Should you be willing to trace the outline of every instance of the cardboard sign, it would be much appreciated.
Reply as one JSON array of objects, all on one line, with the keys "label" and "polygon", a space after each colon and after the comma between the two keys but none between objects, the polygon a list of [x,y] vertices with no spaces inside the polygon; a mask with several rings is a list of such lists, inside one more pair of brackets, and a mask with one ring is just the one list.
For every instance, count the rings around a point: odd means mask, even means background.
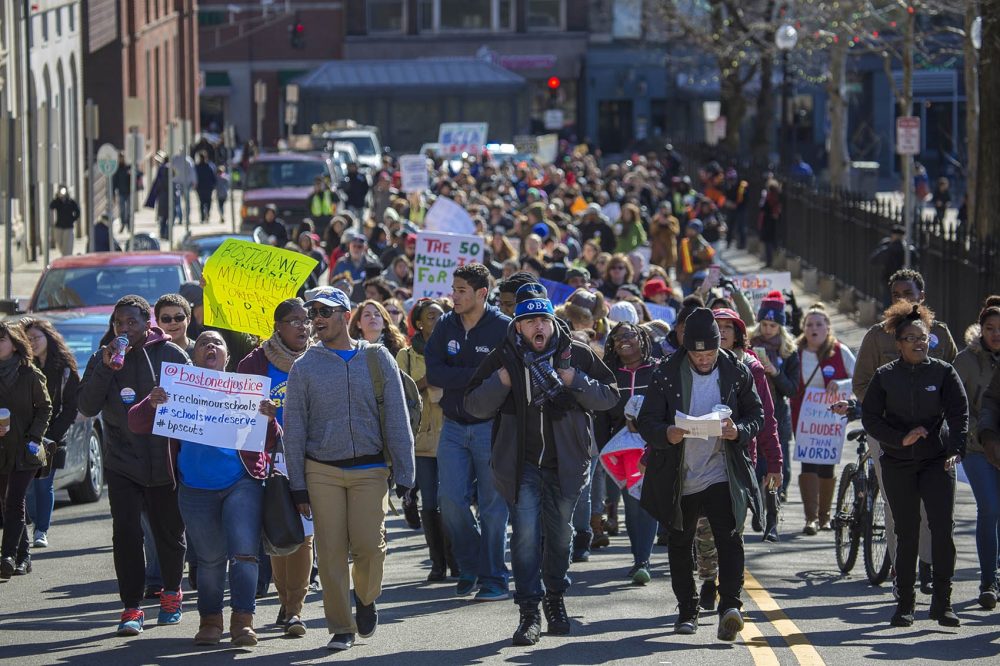
[{"label": "cardboard sign", "polygon": [[422,298],[438,298],[452,294],[452,279],[454,271],[457,267],[474,262],[483,262],[484,242],[481,236],[422,231],[417,234],[417,245],[414,260],[414,283],[413,294],[414,300]]},{"label": "cardboard sign", "polygon": [[204,312],[206,325],[248,333],[264,338],[270,337],[273,330],[275,308],[282,301],[294,297],[319,262],[300,253],[237,239],[227,239],[210,257],[205,267]]},{"label": "cardboard sign", "polygon": [[424,226],[426,230],[445,233],[466,234],[476,234],[476,228],[472,218],[464,208],[447,197],[438,196],[424,218]]},{"label": "cardboard sign", "polygon": [[838,388],[837,393],[830,393],[824,388],[806,388],[796,428],[793,459],[801,462],[821,464],[839,464],[847,431],[847,424],[844,418],[830,411],[830,407],[837,401],[847,400],[851,393],[851,379],[836,383]]},{"label": "cardboard sign", "polygon": [[732,276],[731,279],[736,286],[747,295],[751,302],[755,312],[759,309],[761,302],[767,293],[776,290],[781,291],[792,290],[792,280],[789,272],[778,272],[774,273],[745,274]]},{"label": "cardboard sign", "polygon": [[153,434],[220,448],[260,452],[264,450],[268,418],[259,413],[259,404],[270,396],[270,378],[264,376],[221,372],[175,363],[163,362],[161,372],[161,385],[170,398],[157,408],[154,420]]},{"label": "cardboard sign", "polygon": [[401,177],[401,186],[403,191],[407,193],[420,192],[424,192],[430,187],[426,156],[420,155],[404,155],[399,158],[399,162]]},{"label": "cardboard sign", "polygon": [[440,155],[460,155],[464,153],[471,155],[480,155],[487,140],[488,123],[442,123],[439,128],[438,143],[440,147]]}]

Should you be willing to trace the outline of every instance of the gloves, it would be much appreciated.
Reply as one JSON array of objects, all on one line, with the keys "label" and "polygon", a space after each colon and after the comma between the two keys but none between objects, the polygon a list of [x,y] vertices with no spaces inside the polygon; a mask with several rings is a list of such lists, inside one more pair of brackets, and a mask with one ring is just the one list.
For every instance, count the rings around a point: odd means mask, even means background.
[{"label": "gloves", "polygon": [[398,484],[396,484],[395,493],[398,499],[402,499],[407,496],[411,492],[411,488]]}]

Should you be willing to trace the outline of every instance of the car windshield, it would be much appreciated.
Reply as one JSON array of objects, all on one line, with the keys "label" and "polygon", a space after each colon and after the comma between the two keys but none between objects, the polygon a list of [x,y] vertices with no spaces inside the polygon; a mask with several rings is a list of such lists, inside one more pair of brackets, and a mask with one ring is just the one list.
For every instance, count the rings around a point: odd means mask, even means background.
[{"label": "car windshield", "polygon": [[184,277],[181,265],[132,265],[128,266],[107,266],[54,269],[47,271],[43,276],[34,310],[39,311],[68,309],[80,307],[113,305],[122,297],[129,294],[138,294],[152,304],[164,294],[177,292]]},{"label": "car windshield", "polygon": [[54,326],[62,336],[77,362],[78,368],[82,369],[86,367],[90,357],[99,346],[103,335],[107,332],[106,328],[89,327],[69,325],[58,322]]},{"label": "car windshield", "polygon": [[249,166],[247,177],[247,189],[255,189],[293,187],[312,187],[316,177],[326,176],[325,162],[320,161],[269,161],[255,162]]},{"label": "car windshield", "polygon": [[374,143],[370,137],[366,136],[356,136],[352,137],[344,136],[338,136],[336,140],[349,142],[355,146],[358,155],[369,156],[376,155],[376,151]]}]

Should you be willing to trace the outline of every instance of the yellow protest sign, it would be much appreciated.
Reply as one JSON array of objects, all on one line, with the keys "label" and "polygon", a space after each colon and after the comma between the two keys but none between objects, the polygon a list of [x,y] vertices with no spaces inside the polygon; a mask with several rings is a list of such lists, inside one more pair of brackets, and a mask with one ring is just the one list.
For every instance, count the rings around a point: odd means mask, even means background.
[{"label": "yellow protest sign", "polygon": [[578,214],[587,208],[587,202],[581,196],[577,196],[570,207],[570,211],[574,214]]},{"label": "yellow protest sign", "polygon": [[253,334],[266,339],[273,333],[274,310],[281,301],[294,297],[318,263],[315,259],[296,252],[237,239],[227,239],[211,256],[205,266],[204,315],[206,325]]}]

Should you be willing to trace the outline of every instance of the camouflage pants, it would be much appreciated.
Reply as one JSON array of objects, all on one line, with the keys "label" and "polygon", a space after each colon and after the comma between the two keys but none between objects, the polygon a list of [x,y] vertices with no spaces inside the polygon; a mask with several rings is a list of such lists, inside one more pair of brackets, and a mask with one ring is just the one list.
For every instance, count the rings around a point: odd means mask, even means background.
[{"label": "camouflage pants", "polygon": [[707,518],[703,516],[698,519],[694,542],[699,580],[716,580],[718,573],[718,555],[711,526]]}]

